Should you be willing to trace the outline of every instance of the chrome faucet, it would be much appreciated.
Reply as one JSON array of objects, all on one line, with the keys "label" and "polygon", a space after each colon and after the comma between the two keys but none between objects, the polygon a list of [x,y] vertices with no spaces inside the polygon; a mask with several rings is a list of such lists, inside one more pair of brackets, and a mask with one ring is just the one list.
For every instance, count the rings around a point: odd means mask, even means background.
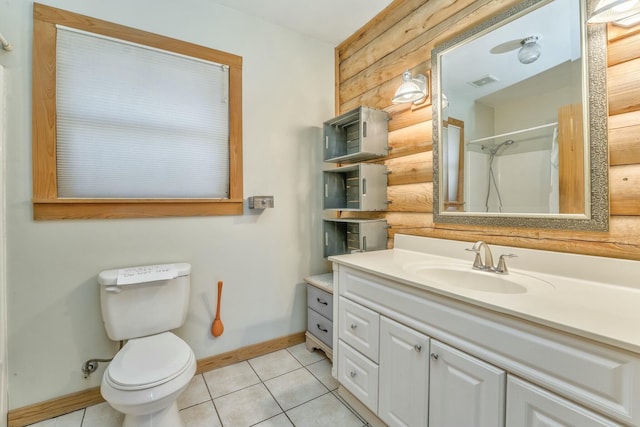
[{"label": "chrome faucet", "polygon": [[[472,248],[466,250],[475,252],[476,255],[474,261],[473,268],[486,271],[490,271],[494,270],[493,259],[489,245],[483,241],[477,241]],[[484,263],[482,259],[480,252],[484,246]]]},{"label": "chrome faucet", "polygon": [[[492,254],[489,245],[483,241],[478,241],[472,246],[474,247],[466,249],[466,250],[475,252],[475,257],[473,265],[473,268],[484,271],[494,272],[498,274],[509,274],[505,260],[506,257],[518,257],[514,254],[504,254],[500,255],[498,265],[494,267]],[[481,251],[484,247],[484,263],[482,260]]]}]

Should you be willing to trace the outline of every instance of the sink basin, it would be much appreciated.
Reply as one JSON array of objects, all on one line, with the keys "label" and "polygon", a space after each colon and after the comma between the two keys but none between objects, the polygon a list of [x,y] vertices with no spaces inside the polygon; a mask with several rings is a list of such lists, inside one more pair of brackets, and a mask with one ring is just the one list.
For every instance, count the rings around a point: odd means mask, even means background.
[{"label": "sink basin", "polygon": [[408,268],[410,272],[419,276],[425,280],[443,286],[465,288],[471,290],[483,292],[505,294],[521,294],[542,289],[546,289],[553,288],[553,285],[546,281],[535,277],[517,273],[510,272],[509,274],[503,275],[485,271],[475,270],[470,267],[454,266],[419,265]]}]

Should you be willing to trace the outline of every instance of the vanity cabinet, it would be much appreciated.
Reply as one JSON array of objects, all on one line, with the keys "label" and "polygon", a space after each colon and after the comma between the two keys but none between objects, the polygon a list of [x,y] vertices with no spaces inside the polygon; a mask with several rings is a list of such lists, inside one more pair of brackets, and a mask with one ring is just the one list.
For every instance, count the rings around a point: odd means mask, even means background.
[{"label": "vanity cabinet", "polygon": [[305,278],[307,285],[307,319],[306,348],[310,351],[317,349],[322,350],[331,361],[333,357],[333,350],[332,352],[333,341],[333,273],[317,275]]},{"label": "vanity cabinet", "polygon": [[334,327],[338,351],[334,373],[341,385],[339,392],[351,403],[352,395],[371,411],[369,422],[373,425],[446,427],[462,425],[502,427],[524,426],[640,426],[640,357],[636,354],[492,311],[411,285],[334,262],[335,286],[335,304],[338,320]]}]

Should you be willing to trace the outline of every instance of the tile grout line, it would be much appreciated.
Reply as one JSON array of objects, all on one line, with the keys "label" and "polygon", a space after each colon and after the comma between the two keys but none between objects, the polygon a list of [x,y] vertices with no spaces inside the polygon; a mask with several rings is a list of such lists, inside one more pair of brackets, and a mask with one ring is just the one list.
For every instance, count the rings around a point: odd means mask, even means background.
[{"label": "tile grout line", "polygon": [[[254,426],[279,416],[283,414],[293,427],[296,425],[276,398],[265,382],[284,376],[304,368],[309,375],[321,385],[323,391],[319,395],[298,404],[288,409],[289,411],[309,403],[314,400],[322,397],[331,394],[366,426],[369,425],[336,393],[336,389],[331,390],[329,386],[323,382],[321,378],[309,369],[310,366],[325,362],[328,359],[323,351],[321,359],[316,360],[312,360],[305,364],[305,358],[299,359],[291,350],[291,348],[286,348],[287,353],[301,366],[290,371],[280,374],[268,379],[264,380],[258,374],[255,367],[250,363],[251,358],[245,361],[258,380],[255,384],[249,385],[237,390],[218,396],[214,399],[212,393],[209,383],[206,379],[204,373],[198,374],[204,383],[208,399],[184,407],[179,410],[182,411],[211,402],[217,419],[221,426],[224,426],[215,399],[221,398],[256,385],[262,384],[278,407],[281,412],[251,425]],[[78,427],[85,427],[85,422],[87,422],[87,408],[83,408]]]}]

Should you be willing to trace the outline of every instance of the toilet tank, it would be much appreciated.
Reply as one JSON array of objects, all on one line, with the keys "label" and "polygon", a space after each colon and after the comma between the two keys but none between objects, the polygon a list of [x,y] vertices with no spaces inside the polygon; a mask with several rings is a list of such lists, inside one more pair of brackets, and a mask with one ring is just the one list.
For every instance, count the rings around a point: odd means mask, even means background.
[{"label": "toilet tank", "polygon": [[155,334],[176,329],[184,323],[188,311],[191,265],[187,263],[175,263],[174,265],[177,277],[172,279],[146,281],[124,285],[118,283],[118,269],[104,271],[99,274],[98,278],[102,316],[107,335],[114,341],[126,340]]}]

